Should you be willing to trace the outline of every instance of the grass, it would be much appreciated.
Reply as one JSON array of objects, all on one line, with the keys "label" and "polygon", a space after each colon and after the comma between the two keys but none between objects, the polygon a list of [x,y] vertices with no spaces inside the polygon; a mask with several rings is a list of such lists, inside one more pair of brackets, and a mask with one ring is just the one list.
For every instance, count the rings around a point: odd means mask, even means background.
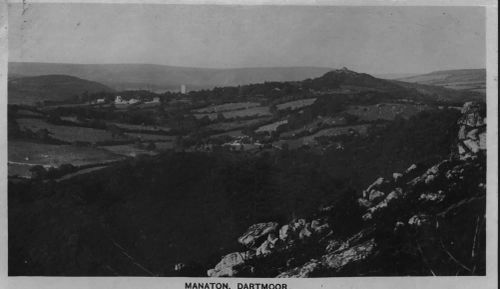
[{"label": "grass", "polygon": [[284,124],[288,124],[288,120],[282,120],[269,124],[259,127],[255,132],[259,133],[260,132],[269,132],[276,131],[278,127]]},{"label": "grass", "polygon": [[170,142],[175,140],[175,136],[165,135],[152,134],[142,133],[126,133],[126,135],[132,138],[138,138],[142,141],[157,141]]},{"label": "grass", "polygon": [[429,106],[425,105],[409,104],[385,103],[381,103],[383,104],[360,106],[362,105],[355,106],[351,106],[345,111],[348,113],[357,116],[361,120],[365,121],[384,120],[393,120],[396,116],[400,116],[406,119],[422,111],[429,109]]},{"label": "grass", "polygon": [[17,114],[20,115],[27,117],[43,117],[45,116],[41,113],[30,110],[25,109],[21,109],[17,111]]},{"label": "grass", "polygon": [[[239,117],[255,117],[270,116],[271,114],[269,107],[263,106],[257,106],[255,107],[251,107],[247,109],[242,109],[223,112],[221,112],[225,119],[231,119]],[[210,119],[212,120],[217,119],[218,115],[218,113],[198,113],[193,115],[198,119],[200,119],[206,116]]]},{"label": "grass", "polygon": [[78,141],[94,143],[107,141],[120,140],[126,140],[122,137],[112,136],[111,132],[106,131],[106,130],[82,127],[72,126],[59,125],[55,125],[48,123],[43,120],[39,119],[33,119],[21,118],[16,120],[21,128],[22,129],[28,129],[35,132],[41,129],[46,129],[50,132],[52,137],[59,140],[67,142],[73,142]]},{"label": "grass", "polygon": [[154,152],[138,148],[134,145],[112,145],[114,146],[109,146],[103,147],[107,150],[115,154],[122,155],[130,157],[135,157],[139,155],[155,155],[156,153]]},{"label": "grass", "polygon": [[241,130],[235,130],[231,131],[228,131],[226,132],[213,135],[211,135],[211,138],[215,138],[223,136],[236,137],[241,137],[246,135],[244,134],[243,134]]},{"label": "grass", "polygon": [[9,163],[8,174],[11,175],[29,176],[29,169],[35,165],[42,165],[46,167],[58,167],[63,164],[71,164],[75,166],[79,166],[92,164],[103,163],[118,160],[122,157],[100,148],[86,147],[80,147],[69,145],[56,145],[36,143],[18,140],[8,140],[8,159]]},{"label": "grass", "polygon": [[121,129],[125,130],[134,131],[146,131],[159,132],[163,131],[166,132],[170,130],[170,128],[161,126],[140,125],[129,124],[114,122],[107,122],[107,125],[114,125]]},{"label": "grass", "polygon": [[346,125],[346,122],[347,123],[345,118],[340,116],[336,116],[338,117],[326,117],[318,118],[300,128],[282,133],[281,132],[280,137],[285,138],[292,138],[296,136],[296,135],[304,132],[309,133],[311,133],[318,129],[321,126],[333,126]]},{"label": "grass", "polygon": [[295,149],[300,147],[304,145],[312,145],[316,144],[316,138],[324,136],[338,136],[342,135],[349,134],[350,130],[354,130],[361,135],[366,135],[368,131],[369,124],[363,124],[359,125],[355,125],[336,127],[323,129],[311,135],[293,139],[285,140],[283,139],[275,142],[272,144],[279,147],[286,143],[287,143],[290,149]]},{"label": "grass", "polygon": [[214,113],[230,111],[244,109],[246,109],[259,106],[261,104],[254,102],[238,102],[234,103],[227,103],[219,105],[212,105],[202,108],[193,110],[193,112],[197,114],[204,113]]},{"label": "grass", "polygon": [[269,120],[271,118],[265,117],[261,117],[263,118],[258,118],[246,120],[236,120],[228,122],[219,122],[211,124],[205,127],[206,129],[211,130],[222,131],[226,131],[244,128],[246,127],[255,125],[259,123],[263,123]]},{"label": "grass", "polygon": [[158,151],[162,151],[172,149],[174,148],[174,143],[172,142],[155,142],[156,150]]},{"label": "grass", "polygon": [[292,110],[298,109],[303,107],[311,105],[315,102],[317,98],[306,98],[308,99],[303,99],[287,102],[276,105],[276,108],[279,110],[291,109]]}]

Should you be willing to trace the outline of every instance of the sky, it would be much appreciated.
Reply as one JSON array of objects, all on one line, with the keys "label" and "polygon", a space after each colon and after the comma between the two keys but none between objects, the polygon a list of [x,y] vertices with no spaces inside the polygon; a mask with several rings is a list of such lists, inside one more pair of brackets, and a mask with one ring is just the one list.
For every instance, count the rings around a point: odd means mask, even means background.
[{"label": "sky", "polygon": [[356,71],[371,73],[424,73],[437,70],[471,68],[484,68],[486,55],[485,30],[485,9],[480,7],[335,7],[273,6],[169,5],[139,4],[87,4],[83,3],[63,4],[31,3],[23,8],[21,3],[9,4],[9,61],[81,63],[143,63],[179,66],[220,68],[313,66],[339,68],[344,66]]}]

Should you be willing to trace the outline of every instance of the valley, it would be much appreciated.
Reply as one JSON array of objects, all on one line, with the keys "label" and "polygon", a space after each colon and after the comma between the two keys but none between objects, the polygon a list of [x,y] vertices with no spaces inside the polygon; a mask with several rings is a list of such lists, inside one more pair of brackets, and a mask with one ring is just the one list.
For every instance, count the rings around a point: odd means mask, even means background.
[{"label": "valley", "polygon": [[[35,103],[9,103],[8,111],[9,235],[9,275],[180,276],[202,276],[225,254],[240,247],[233,241],[251,224],[273,220],[284,222],[307,217],[329,203],[344,200],[347,208],[374,179],[403,170],[415,162],[424,167],[444,158],[453,152],[463,102],[481,99],[482,95],[472,91],[454,92],[446,88],[384,80],[343,68],[330,71],[320,77],[298,81],[259,83],[186,92],[118,91],[88,91],[64,101],[58,98]],[[60,237],[50,245],[42,245],[53,235]]]}]

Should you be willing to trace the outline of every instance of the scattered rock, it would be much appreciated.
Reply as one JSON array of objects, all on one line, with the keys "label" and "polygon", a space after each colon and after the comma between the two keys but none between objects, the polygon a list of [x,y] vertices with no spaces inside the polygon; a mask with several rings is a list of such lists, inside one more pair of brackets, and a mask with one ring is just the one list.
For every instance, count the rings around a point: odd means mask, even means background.
[{"label": "scattered rock", "polygon": [[396,182],[402,178],[403,176],[403,174],[399,173],[393,173],[393,178],[395,182]]},{"label": "scattered rock", "polygon": [[369,192],[370,192],[376,188],[378,188],[387,181],[384,178],[380,177],[374,182],[365,190],[363,192],[363,198],[368,198],[368,196]]},{"label": "scattered rock", "polygon": [[430,223],[430,219],[428,215],[424,214],[418,214],[413,216],[408,220],[408,224],[411,226],[414,226],[419,227],[425,225],[429,225]]},{"label": "scattered rock", "polygon": [[303,265],[282,273],[275,277],[280,278],[305,278],[309,277],[322,266],[320,262],[317,260],[313,259]]},{"label": "scattered rock", "polygon": [[256,252],[256,256],[260,257],[267,256],[272,253],[279,239],[272,233],[271,232],[268,236],[268,238],[257,248]]},{"label": "scattered rock", "polygon": [[393,230],[395,231],[393,232],[396,232],[400,230],[405,226],[405,223],[400,221],[397,221],[395,225]]},{"label": "scattered rock", "polygon": [[259,239],[264,236],[265,236],[269,233],[275,231],[278,227],[278,223],[274,222],[269,222],[267,223],[260,223],[250,226],[244,234],[238,238],[238,242],[243,245],[249,247],[251,247],[255,245],[258,240]]},{"label": "scattered rock", "polygon": [[484,132],[479,134],[479,146],[481,150],[485,150],[487,149],[487,145],[486,132]]},{"label": "scattered rock", "polygon": [[471,130],[467,133],[466,138],[468,138],[472,140],[476,140],[480,139],[478,137],[479,129],[476,128]]},{"label": "scattered rock", "polygon": [[235,276],[238,271],[237,267],[245,264],[246,261],[252,259],[255,254],[251,251],[244,252],[236,252],[228,254],[221,259],[221,260],[214,268],[207,271],[207,275],[210,277],[231,277]]},{"label": "scattered rock", "polygon": [[368,200],[364,198],[358,198],[358,205],[361,207],[367,208],[372,206],[372,203]]},{"label": "scattered rock", "polygon": [[178,263],[174,265],[174,271],[179,272],[183,270],[185,267],[186,269],[186,265],[183,263]]},{"label": "scattered rock", "polygon": [[290,227],[287,223],[287,225],[282,226],[279,231],[279,238],[283,241],[287,241],[290,235],[290,231],[291,231]]},{"label": "scattered rock", "polygon": [[471,139],[466,139],[468,140],[464,140],[463,143],[471,152],[475,154],[479,152],[480,150],[479,142]]},{"label": "scattered rock", "polygon": [[389,206],[393,201],[398,199],[402,197],[404,195],[402,189],[400,188],[395,188],[397,189],[388,194],[386,198],[375,206],[372,207],[368,209],[368,212],[364,215],[361,217],[366,221],[372,219],[374,214],[378,214],[379,213]]},{"label": "scattered rock", "polygon": [[411,166],[406,169],[405,173],[407,174],[411,172],[412,172],[417,169],[417,166],[414,164],[411,165]]},{"label": "scattered rock", "polygon": [[333,252],[339,249],[342,244],[341,242],[335,239],[329,241],[327,246],[326,247],[325,251],[328,252]]},{"label": "scattered rock", "polygon": [[428,174],[430,175],[427,175],[424,182],[426,183],[424,184],[429,184],[433,182],[436,178],[437,177],[433,174]]},{"label": "scattered rock", "polygon": [[311,228],[312,232],[316,235],[322,235],[328,232],[330,228],[329,224],[327,223],[323,223],[319,220],[313,220],[311,223]]},{"label": "scattered rock", "polygon": [[312,234],[311,229],[310,223],[306,223],[300,231],[299,234],[299,239],[303,240],[303,239],[311,237]]},{"label": "scattered rock", "polygon": [[376,190],[372,190],[369,195],[369,196],[368,200],[373,203],[379,201],[384,197],[385,197],[385,193]]},{"label": "scattered rock", "polygon": [[473,158],[482,150],[486,150],[486,120],[480,115],[481,105],[474,102],[469,102],[463,105],[462,112],[463,114],[458,123],[460,127],[458,135],[459,142],[457,145],[459,155],[462,160]]},{"label": "scattered rock", "polygon": [[[460,230],[461,219],[457,220],[458,212],[464,213],[479,212],[485,197],[485,180],[478,179],[475,170],[485,170],[485,165],[480,153],[485,147],[485,123],[479,114],[481,106],[468,102],[464,107],[464,116],[459,120],[458,147],[460,157],[453,155],[429,168],[424,173],[414,164],[407,168],[404,173],[393,173],[392,179],[377,178],[366,190],[362,191],[362,197],[357,199],[359,208],[363,209],[362,219],[368,222],[346,220],[346,224],[358,226],[351,231],[345,228],[335,228],[335,235],[326,221],[335,215],[333,206],[325,207],[318,210],[317,218],[309,222],[304,219],[295,219],[279,228],[276,222],[254,224],[237,241],[251,249],[246,252],[228,254],[212,269],[207,272],[210,277],[252,276],[256,266],[260,273],[268,269],[272,272],[282,272],[276,277],[303,277],[330,276],[351,274],[352,268],[360,268],[381,258],[399,256],[401,252],[392,252],[393,246],[379,246],[375,240],[387,240],[388,244],[395,242],[402,242],[402,247],[414,250],[414,235],[416,231],[422,240],[423,250],[441,250],[425,240],[440,237],[434,226],[447,230]],[[473,229],[477,229],[481,215],[474,215]],[[345,238],[346,232],[357,232]],[[471,236],[464,237],[462,232],[458,238],[463,239]],[[346,210],[339,205],[335,210]],[[368,274],[376,271],[362,272]]]},{"label": "scattered rock", "polygon": [[428,202],[439,203],[443,201],[445,197],[444,191],[440,190],[436,193],[434,192],[428,193],[424,193],[419,196],[419,200],[421,201]]},{"label": "scattered rock", "polygon": [[369,257],[374,253],[376,246],[374,238],[338,253],[334,253],[323,256],[321,260],[323,265],[329,269],[333,270],[338,271],[347,265],[363,260]]}]

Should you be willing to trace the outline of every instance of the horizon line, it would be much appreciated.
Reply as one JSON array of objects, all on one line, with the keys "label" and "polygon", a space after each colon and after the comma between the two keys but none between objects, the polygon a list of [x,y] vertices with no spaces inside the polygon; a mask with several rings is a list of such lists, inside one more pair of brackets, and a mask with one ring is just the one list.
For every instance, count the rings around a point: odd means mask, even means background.
[{"label": "horizon line", "polygon": [[[299,68],[307,68],[324,69],[335,70],[342,69],[342,67],[347,67],[349,70],[356,71],[351,69],[347,66],[338,67],[320,66],[309,65],[305,66],[261,66],[239,67],[214,67],[192,66],[186,66],[163,64],[146,63],[138,62],[109,63],[87,63],[65,62],[53,62],[31,61],[8,61],[8,64],[12,63],[35,64],[44,64],[67,65],[134,65],[157,66],[170,67],[174,68],[189,69],[218,70],[227,70],[250,69],[276,69]],[[481,69],[486,70],[486,67],[468,67],[464,68],[446,68],[435,70],[423,72],[391,72],[385,73],[367,72],[361,71],[362,73],[366,73],[374,75],[406,74],[428,74],[436,72],[440,72],[456,70],[479,70]]]}]

